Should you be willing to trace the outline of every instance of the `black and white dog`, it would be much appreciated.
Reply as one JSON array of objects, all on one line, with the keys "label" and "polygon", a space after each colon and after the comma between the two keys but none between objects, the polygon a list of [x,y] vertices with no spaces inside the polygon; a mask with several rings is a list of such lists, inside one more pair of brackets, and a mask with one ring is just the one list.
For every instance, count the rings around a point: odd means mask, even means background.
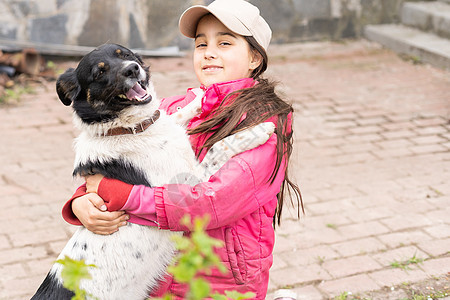
[{"label": "black and white dog", "polygon": [[[82,131],[75,141],[76,156],[74,166],[74,176],[98,173],[132,184],[141,184],[149,186],[158,186],[180,180],[191,183],[208,180],[209,176],[217,171],[230,157],[265,143],[274,131],[273,123],[263,123],[251,129],[244,130],[217,143],[208,153],[200,165],[196,159],[183,126],[198,113],[204,92],[199,93],[195,100],[176,113],[169,116],[158,109],[160,102],[156,99],[149,72],[140,57],[128,49],[116,44],[105,44],[85,56],[80,62],[76,69],[69,69],[57,79],[57,92],[60,99],[65,105],[72,105],[74,112],[74,123]],[[177,233],[129,223],[114,234],[107,236],[94,234],[82,226],[78,229],[58,257],[68,256],[73,259],[84,259],[87,264],[94,264],[98,267],[90,269],[92,280],[83,280],[80,287],[97,299],[114,300],[145,299],[165,273],[166,267],[172,261],[175,249],[170,236]],[[62,266],[56,262],[32,299],[52,300],[71,299],[73,293],[62,286],[61,272]]]}]

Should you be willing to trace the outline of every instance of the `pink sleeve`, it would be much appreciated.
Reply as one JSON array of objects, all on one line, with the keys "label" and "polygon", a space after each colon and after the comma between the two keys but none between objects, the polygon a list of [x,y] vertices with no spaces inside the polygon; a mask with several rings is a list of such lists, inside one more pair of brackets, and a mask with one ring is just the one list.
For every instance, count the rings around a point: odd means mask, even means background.
[{"label": "pink sleeve", "polygon": [[[156,215],[154,195],[154,188],[149,187],[142,185],[134,185],[125,204],[121,209],[124,210],[130,215],[130,222],[139,224],[144,225],[149,225],[153,226],[157,225],[157,220]],[[141,221],[136,221],[141,218]]]}]

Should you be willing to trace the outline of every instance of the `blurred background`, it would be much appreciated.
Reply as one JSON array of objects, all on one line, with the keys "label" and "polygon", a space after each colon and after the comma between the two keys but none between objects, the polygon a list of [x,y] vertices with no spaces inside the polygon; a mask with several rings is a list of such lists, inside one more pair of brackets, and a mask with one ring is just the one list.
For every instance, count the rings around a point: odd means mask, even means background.
[{"label": "blurred background", "polygon": [[[208,4],[213,1],[199,0],[89,0],[0,0],[0,39],[56,44],[87,46],[95,46],[108,42],[120,43],[127,47],[151,49],[170,46],[177,46],[183,49],[189,48],[190,43],[179,34],[177,26],[178,18],[185,9],[194,4]],[[308,40],[338,39],[345,38],[360,38],[363,34],[364,26],[368,24],[393,23],[400,21],[400,9],[405,0],[250,0],[260,8],[262,15],[273,28],[273,43],[298,42]]]}]

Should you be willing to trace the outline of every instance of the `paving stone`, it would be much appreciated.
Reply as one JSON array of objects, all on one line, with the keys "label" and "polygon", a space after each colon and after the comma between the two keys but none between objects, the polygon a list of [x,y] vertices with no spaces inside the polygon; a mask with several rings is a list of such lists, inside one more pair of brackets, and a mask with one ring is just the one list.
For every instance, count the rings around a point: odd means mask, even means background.
[{"label": "paving stone", "polygon": [[432,136],[422,136],[414,138],[410,138],[410,140],[416,144],[439,144],[447,141],[447,139],[443,138],[440,137],[435,135],[430,135]]},{"label": "paving stone", "polygon": [[442,126],[427,126],[429,127],[424,127],[416,128],[415,131],[416,132],[420,135],[427,135],[444,134],[448,132],[448,131],[449,130]]},{"label": "paving stone", "polygon": [[364,126],[360,125],[360,126],[353,128],[349,128],[349,131],[353,134],[359,134],[376,133],[383,131],[381,130],[383,129],[378,126],[374,125],[369,126],[369,125]]},{"label": "paving stone", "polygon": [[392,269],[382,270],[370,273],[369,276],[371,278],[379,285],[388,287],[392,286],[399,285],[410,282],[416,282],[424,280],[429,277],[425,272],[419,269],[414,269],[404,270],[396,268],[398,269]]},{"label": "paving stone", "polygon": [[390,248],[396,248],[403,245],[409,245],[429,241],[433,239],[430,235],[426,234],[421,231],[408,231],[404,232],[398,232],[379,235],[378,238],[379,239]]},{"label": "paving stone", "polygon": [[274,271],[271,274],[271,280],[279,287],[301,284],[310,283],[308,282],[327,280],[331,279],[330,275],[323,269],[319,266],[314,264],[314,265],[303,266],[297,267],[290,267]]},{"label": "paving stone", "polygon": [[423,145],[410,147],[409,149],[416,154],[430,153],[443,152],[447,151],[447,148],[444,146],[437,144],[433,145]]},{"label": "paving stone", "polygon": [[357,256],[341,259],[326,261],[322,264],[322,268],[324,268],[329,274],[335,278],[339,278],[360,273],[367,272],[379,269],[382,267],[380,264],[370,257],[366,255]]},{"label": "paving stone", "polygon": [[351,276],[340,279],[326,281],[322,282],[318,285],[319,289],[323,291],[328,295],[329,299],[331,299],[345,292],[350,292],[353,294],[379,289],[381,287],[371,278],[365,274]]},{"label": "paving stone", "polygon": [[377,261],[384,266],[391,266],[395,262],[405,262],[414,258],[425,260],[429,256],[416,247],[414,246],[406,246],[408,247],[403,247],[391,250],[386,251],[381,253],[371,255],[371,257]]},{"label": "paving stone", "polygon": [[325,245],[320,245],[318,246],[299,250],[294,252],[286,253],[283,255],[283,259],[287,264],[297,266],[316,264],[321,264],[325,261],[331,260],[340,256],[329,246]]},{"label": "paving stone", "polygon": [[27,270],[24,268],[24,264],[22,263],[14,263],[12,264],[4,265],[0,265],[0,271],[2,275],[2,280],[7,280],[17,278],[22,278],[27,276],[28,274]]},{"label": "paving stone", "polygon": [[424,230],[432,236],[436,238],[445,238],[450,237],[450,225],[444,224],[439,224],[441,225],[437,225],[425,228]]},{"label": "paving stone", "polygon": [[[399,231],[412,228],[422,228],[429,225],[433,224],[433,221],[419,214],[404,214],[400,215],[394,216],[393,217],[380,220],[380,222],[388,227],[393,231]],[[410,221],[415,220],[412,222]]]},{"label": "paving stone", "polygon": [[6,249],[11,247],[11,245],[7,237],[5,236],[7,235],[0,235],[0,250],[2,249]]},{"label": "paving stone", "polygon": [[16,278],[12,279],[0,280],[3,286],[7,287],[7,289],[0,290],[0,299],[17,300],[30,298],[34,294],[38,288],[43,279],[37,276],[32,277]]},{"label": "paving stone", "polygon": [[428,275],[433,276],[445,275],[448,274],[448,270],[450,269],[450,257],[445,257],[441,258],[431,259],[425,261],[421,264],[419,266],[421,269],[425,271]]},{"label": "paving stone", "polygon": [[15,263],[32,259],[43,258],[47,256],[47,250],[42,246],[37,246],[33,247],[13,248],[0,251],[0,265],[4,265],[12,263]]},{"label": "paving stone", "polygon": [[340,243],[336,243],[331,246],[334,250],[338,252],[341,256],[346,257],[358,255],[386,250],[386,246],[375,238],[371,237],[366,238],[348,241]]},{"label": "paving stone", "polygon": [[411,137],[415,136],[415,133],[413,131],[409,130],[400,130],[398,131],[394,131],[382,132],[381,135],[385,138],[390,140],[394,139],[398,139]]},{"label": "paving stone", "polygon": [[417,244],[417,247],[425,252],[431,256],[436,256],[434,257],[450,254],[450,238],[445,238],[447,239],[441,239],[424,242]]},{"label": "paving stone", "polygon": [[319,300],[323,299],[323,295],[313,286],[311,285],[303,287],[294,289],[293,289],[297,294],[297,300]]},{"label": "paving stone", "polygon": [[10,238],[14,247],[20,247],[32,245],[44,244],[50,242],[61,240],[66,240],[67,235],[63,228],[48,227],[44,229],[38,230],[34,230],[32,235],[30,235],[30,232],[24,232],[12,234],[9,235]]},{"label": "paving stone", "polygon": [[384,149],[401,149],[412,145],[412,143],[410,140],[406,139],[398,139],[394,140],[385,140],[377,142],[376,141],[376,145],[377,145]]},{"label": "paving stone", "polygon": [[367,237],[375,235],[379,235],[390,231],[388,228],[377,221],[371,221],[369,222],[356,224],[344,226],[339,226],[339,232],[348,239],[353,239]]}]

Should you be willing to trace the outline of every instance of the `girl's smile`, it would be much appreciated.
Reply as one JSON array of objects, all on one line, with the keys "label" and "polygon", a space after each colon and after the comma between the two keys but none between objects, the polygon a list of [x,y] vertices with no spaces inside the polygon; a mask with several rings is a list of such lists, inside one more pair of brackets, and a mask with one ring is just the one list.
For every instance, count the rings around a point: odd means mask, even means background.
[{"label": "girl's smile", "polygon": [[261,54],[251,51],[248,42],[241,36],[231,31],[226,27],[217,19],[213,15],[209,14],[202,18],[198,23],[195,40],[195,47],[193,60],[195,73],[201,84],[207,87],[215,83],[230,81],[250,77],[253,70],[258,67],[262,60]]},{"label": "girl's smile", "polygon": [[206,65],[202,67],[203,72],[213,73],[214,72],[218,72],[222,70],[223,68],[219,66],[213,65]]}]

